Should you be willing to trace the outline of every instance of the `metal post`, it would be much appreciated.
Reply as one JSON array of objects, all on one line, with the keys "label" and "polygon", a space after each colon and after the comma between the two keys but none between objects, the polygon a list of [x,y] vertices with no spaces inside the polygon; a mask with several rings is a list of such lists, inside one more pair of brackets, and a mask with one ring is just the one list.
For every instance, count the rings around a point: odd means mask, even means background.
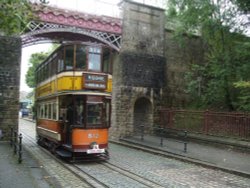
[{"label": "metal post", "polygon": [[163,130],[165,129],[161,128],[160,129],[161,133],[160,131],[160,146],[163,146]]},{"label": "metal post", "polygon": [[141,129],[141,141],[145,140],[144,139],[144,125],[140,125]]},{"label": "metal post", "polygon": [[187,150],[187,131],[184,131],[184,140],[185,138],[184,145],[184,151],[186,154]]},{"label": "metal post", "polygon": [[13,144],[13,127],[11,127],[10,130],[10,145],[12,148]]},{"label": "metal post", "polygon": [[18,137],[17,132],[15,129],[14,134],[14,154],[18,153],[17,152],[17,135]]},{"label": "metal post", "polygon": [[19,134],[19,153],[18,151],[19,155],[18,162],[21,163],[22,161],[22,134]]}]

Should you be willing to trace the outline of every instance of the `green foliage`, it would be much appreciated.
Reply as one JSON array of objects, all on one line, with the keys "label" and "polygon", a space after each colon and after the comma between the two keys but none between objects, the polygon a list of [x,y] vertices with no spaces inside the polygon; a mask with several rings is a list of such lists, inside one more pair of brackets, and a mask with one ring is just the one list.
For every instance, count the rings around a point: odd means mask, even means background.
[{"label": "green foliage", "polygon": [[[32,12],[32,9],[31,4],[29,0],[0,0],[0,34],[9,35],[13,35],[18,34],[25,29],[26,25],[34,16]],[[40,0],[40,3],[44,4],[48,4],[49,3],[44,0]]]},{"label": "green foliage", "polygon": [[[237,109],[243,111],[248,111],[249,113],[250,109],[250,97],[249,92],[250,94],[250,81],[241,81],[234,83],[234,85],[235,87],[239,93],[237,104]],[[248,70],[250,70],[249,68]]]},{"label": "green foliage", "polygon": [[0,5],[0,32],[1,32],[6,35],[10,35],[17,34],[24,29],[27,22],[32,18],[32,14],[30,5],[28,0],[1,0]]},{"label": "green foliage", "polygon": [[36,83],[35,82],[35,71],[37,67],[41,62],[45,60],[48,55],[48,53],[40,52],[42,53],[36,53],[32,54],[30,59],[29,62],[29,68],[26,74],[26,83],[29,87],[34,88]]},{"label": "green foliage", "polygon": [[48,52],[44,52],[36,53],[32,54],[29,60],[29,68],[26,74],[26,83],[29,87],[34,88],[36,84],[35,81],[35,71],[38,65],[46,59],[50,53],[54,51],[59,45],[60,44],[52,44],[50,48],[49,47]]},{"label": "green foliage", "polygon": [[250,80],[250,76],[247,70],[250,70],[249,63],[250,59],[249,50],[250,40],[246,37],[242,36],[240,28],[241,24],[236,18],[239,12],[237,7],[228,0],[220,0],[216,1],[210,0],[169,0],[169,4],[168,15],[170,19],[172,18],[177,21],[176,36],[183,39],[183,33],[190,35],[196,34],[200,35],[206,48],[205,59],[207,61],[199,65],[191,65],[190,72],[187,73],[186,77],[188,85],[187,90],[193,98],[193,104],[199,104],[198,107],[209,108],[214,108],[224,110],[230,110],[243,109],[239,101],[244,99],[245,102],[247,98],[243,91],[239,93],[235,87],[234,83],[240,80]]}]

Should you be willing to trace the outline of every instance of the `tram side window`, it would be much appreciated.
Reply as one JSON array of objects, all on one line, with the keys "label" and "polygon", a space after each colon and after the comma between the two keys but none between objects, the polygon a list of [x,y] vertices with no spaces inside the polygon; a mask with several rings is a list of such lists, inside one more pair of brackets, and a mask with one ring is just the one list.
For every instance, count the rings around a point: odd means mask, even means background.
[{"label": "tram side window", "polygon": [[102,107],[102,103],[88,103],[87,106],[87,123],[90,124],[101,124],[101,117]]},{"label": "tram side window", "polygon": [[52,113],[52,119],[56,120],[57,118],[56,114],[57,116],[57,107],[56,103],[53,103],[53,107],[51,108],[53,108]]},{"label": "tram side window", "polygon": [[99,71],[97,72],[101,71],[101,48],[97,47],[89,47],[88,63],[88,69],[94,71]]},{"label": "tram side window", "polygon": [[44,72],[44,80],[46,80],[48,78],[49,74],[49,68],[48,63],[46,63],[44,69],[45,67]]},{"label": "tram side window", "polygon": [[64,63],[63,59],[58,59],[58,72],[59,72],[63,71],[64,67]]},{"label": "tram side window", "polygon": [[76,52],[76,69],[82,69],[80,70],[85,69],[86,69],[86,57],[87,59],[86,54],[86,47],[81,45],[77,45]]},{"label": "tram side window", "polygon": [[52,59],[51,63],[51,67],[52,71],[51,69],[52,73],[52,76],[56,74],[56,69],[57,67],[56,62],[57,64],[57,58],[53,58],[55,59]]},{"label": "tram side window", "polygon": [[44,111],[44,118],[48,118],[48,105],[47,104],[43,105],[45,106]]},{"label": "tram side window", "polygon": [[40,118],[44,118],[44,106],[43,103],[40,107]]},{"label": "tram side window", "polygon": [[44,79],[44,66],[43,64],[40,71],[41,72],[40,76],[41,75],[40,79],[41,77],[41,83]]},{"label": "tram side window", "polygon": [[74,46],[68,46],[66,47],[65,48],[65,70],[72,70],[73,68],[74,50]]},{"label": "tram side window", "polygon": [[37,105],[36,111],[37,117],[38,118],[42,117],[41,116],[40,112],[41,114],[41,109],[40,105]]},{"label": "tram side window", "polygon": [[42,81],[44,81],[46,77],[46,67],[47,66],[43,65],[42,70]]},{"label": "tram side window", "polygon": [[52,104],[48,104],[47,107],[48,105],[48,114],[47,118],[50,119],[52,119]]},{"label": "tram side window", "polygon": [[48,77],[50,77],[53,75],[52,71],[53,73],[52,69],[53,71],[52,66],[52,59],[51,59],[48,64]]},{"label": "tram side window", "polygon": [[64,62],[62,53],[61,51],[58,55],[57,64],[57,72],[60,72],[64,70]]}]

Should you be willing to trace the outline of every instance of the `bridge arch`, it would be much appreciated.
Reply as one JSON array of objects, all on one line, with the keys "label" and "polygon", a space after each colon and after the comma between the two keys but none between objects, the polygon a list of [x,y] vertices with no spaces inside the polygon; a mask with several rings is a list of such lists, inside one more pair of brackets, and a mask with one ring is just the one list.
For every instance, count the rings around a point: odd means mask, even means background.
[{"label": "bridge arch", "polygon": [[86,13],[82,12],[77,12],[70,10],[66,10],[56,7],[44,6],[34,3],[36,4],[32,4],[32,9],[34,13],[34,20],[30,21],[26,26],[24,30],[20,33],[22,41],[22,46],[25,47],[31,45],[48,42],[74,41],[103,43],[118,51],[120,50],[121,37],[122,31],[122,20],[119,18],[104,16],[99,16]]},{"label": "bridge arch", "polygon": [[120,50],[120,44],[121,36],[115,34],[104,32],[92,30],[89,30],[81,28],[67,26],[55,24],[31,22],[28,27],[30,31],[21,35],[22,43],[23,47],[36,44],[48,42],[54,42],[71,41],[94,42],[100,42],[109,46],[115,50],[118,51]]}]

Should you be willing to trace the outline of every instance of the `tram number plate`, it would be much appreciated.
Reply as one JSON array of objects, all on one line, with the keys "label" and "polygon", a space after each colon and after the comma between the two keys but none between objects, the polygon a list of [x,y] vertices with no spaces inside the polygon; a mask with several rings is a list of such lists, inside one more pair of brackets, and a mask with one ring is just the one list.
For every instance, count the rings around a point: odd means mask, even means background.
[{"label": "tram number plate", "polygon": [[99,153],[103,153],[106,151],[103,149],[89,149],[88,151],[87,149],[87,154],[92,154]]}]

